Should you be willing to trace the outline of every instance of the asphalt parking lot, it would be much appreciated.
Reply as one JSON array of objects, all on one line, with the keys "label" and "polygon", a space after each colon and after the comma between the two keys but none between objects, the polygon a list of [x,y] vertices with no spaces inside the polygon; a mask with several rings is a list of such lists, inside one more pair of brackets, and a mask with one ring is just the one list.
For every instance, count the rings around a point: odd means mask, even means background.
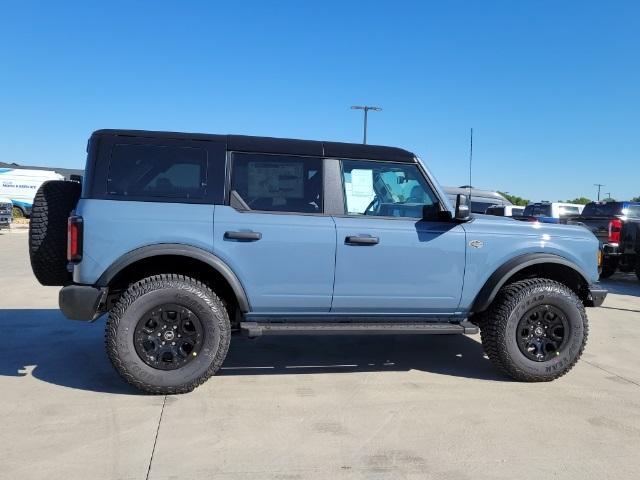
[{"label": "asphalt parking lot", "polygon": [[65,320],[57,308],[57,288],[39,286],[30,271],[26,230],[0,234],[0,393],[0,478],[25,479],[183,479],[353,479],[488,479],[537,478],[614,479],[638,478],[637,460],[640,449],[640,284],[633,275],[617,275],[605,284],[611,293],[602,308],[589,310],[591,327],[588,345],[582,360],[565,378],[546,384],[517,384],[499,373],[484,359],[478,336],[306,337],[233,338],[229,355],[221,373],[190,394],[170,397],[142,395],[122,382],[105,357],[103,342],[104,319],[90,325]]}]

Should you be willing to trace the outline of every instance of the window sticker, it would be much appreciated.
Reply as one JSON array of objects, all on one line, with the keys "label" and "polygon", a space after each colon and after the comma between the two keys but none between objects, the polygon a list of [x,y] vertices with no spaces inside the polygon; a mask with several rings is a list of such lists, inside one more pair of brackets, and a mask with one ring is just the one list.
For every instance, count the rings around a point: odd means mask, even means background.
[{"label": "window sticker", "polygon": [[304,165],[301,163],[258,162],[249,162],[248,167],[248,195],[255,198],[266,197],[295,198],[303,198],[303,183]]},{"label": "window sticker", "polygon": [[347,208],[349,213],[364,213],[367,207],[371,202],[375,196],[373,184],[373,171],[369,169],[352,169],[350,175],[350,183],[345,177],[345,191],[347,199]]}]

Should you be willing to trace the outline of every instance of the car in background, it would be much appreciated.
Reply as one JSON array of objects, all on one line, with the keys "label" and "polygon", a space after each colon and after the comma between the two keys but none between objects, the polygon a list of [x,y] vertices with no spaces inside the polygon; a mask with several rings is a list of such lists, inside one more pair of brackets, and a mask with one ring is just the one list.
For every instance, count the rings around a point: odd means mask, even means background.
[{"label": "car in background", "polygon": [[38,189],[45,181],[52,180],[64,180],[63,176],[51,170],[38,170],[6,168],[0,168],[0,196],[9,198],[13,205],[13,210],[14,216],[21,216],[26,217],[30,216],[34,197]]},{"label": "car in background", "polygon": [[602,255],[602,261],[600,278],[607,278],[614,274],[618,269],[625,272],[630,272],[636,270],[637,260],[637,246],[638,226],[640,222],[640,202],[614,201],[612,202],[592,202],[587,204],[579,216],[571,216],[566,218],[566,223],[575,224],[580,224],[594,233],[600,242]]},{"label": "car in background", "polygon": [[525,207],[522,217],[527,220],[537,221],[545,223],[563,223],[562,221],[567,218],[580,215],[585,206],[583,205],[559,202],[539,202],[535,203],[531,203]]},{"label": "car in background", "polygon": [[488,215],[500,216],[509,217],[519,217],[523,215],[524,207],[520,206],[510,205],[494,205],[490,207],[484,212]]},{"label": "car in background", "polygon": [[12,222],[13,215],[12,214],[13,205],[10,199],[5,197],[0,197],[0,230],[2,229],[9,228]]},{"label": "car in background", "polygon": [[443,187],[443,189],[450,201],[455,205],[457,195],[464,195],[468,197],[470,196],[470,203],[471,211],[474,213],[484,214],[489,207],[496,206],[511,206],[512,204],[509,200],[497,192],[488,190],[482,190],[467,186],[463,186],[459,187]]}]

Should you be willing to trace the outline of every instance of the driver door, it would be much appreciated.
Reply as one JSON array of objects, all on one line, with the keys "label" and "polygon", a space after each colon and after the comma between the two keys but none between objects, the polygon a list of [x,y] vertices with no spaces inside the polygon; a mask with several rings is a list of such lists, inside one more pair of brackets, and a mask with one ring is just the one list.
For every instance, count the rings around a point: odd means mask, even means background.
[{"label": "driver door", "polygon": [[[331,312],[337,313],[394,315],[405,314],[435,315],[450,314],[456,311],[460,300],[465,264],[465,232],[460,225],[438,219],[435,213],[439,209],[437,198],[417,164],[354,160],[341,160],[341,172],[345,201],[345,215],[335,217],[337,240],[335,282]],[[426,204],[434,211],[433,219],[423,220],[423,208]]]}]

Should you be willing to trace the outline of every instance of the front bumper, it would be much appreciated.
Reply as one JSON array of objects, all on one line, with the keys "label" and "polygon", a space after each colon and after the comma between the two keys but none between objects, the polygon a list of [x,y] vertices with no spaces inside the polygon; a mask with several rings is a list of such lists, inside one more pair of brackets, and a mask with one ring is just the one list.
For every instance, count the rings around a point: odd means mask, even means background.
[{"label": "front bumper", "polygon": [[608,292],[607,290],[596,285],[591,285],[589,288],[589,293],[587,301],[587,306],[598,307],[602,305],[606,297]]},{"label": "front bumper", "polygon": [[107,288],[100,288],[88,285],[82,285],[72,284],[62,288],[59,293],[59,306],[62,312],[69,320],[92,321],[98,318],[104,311],[102,308],[105,302],[107,292]]}]

